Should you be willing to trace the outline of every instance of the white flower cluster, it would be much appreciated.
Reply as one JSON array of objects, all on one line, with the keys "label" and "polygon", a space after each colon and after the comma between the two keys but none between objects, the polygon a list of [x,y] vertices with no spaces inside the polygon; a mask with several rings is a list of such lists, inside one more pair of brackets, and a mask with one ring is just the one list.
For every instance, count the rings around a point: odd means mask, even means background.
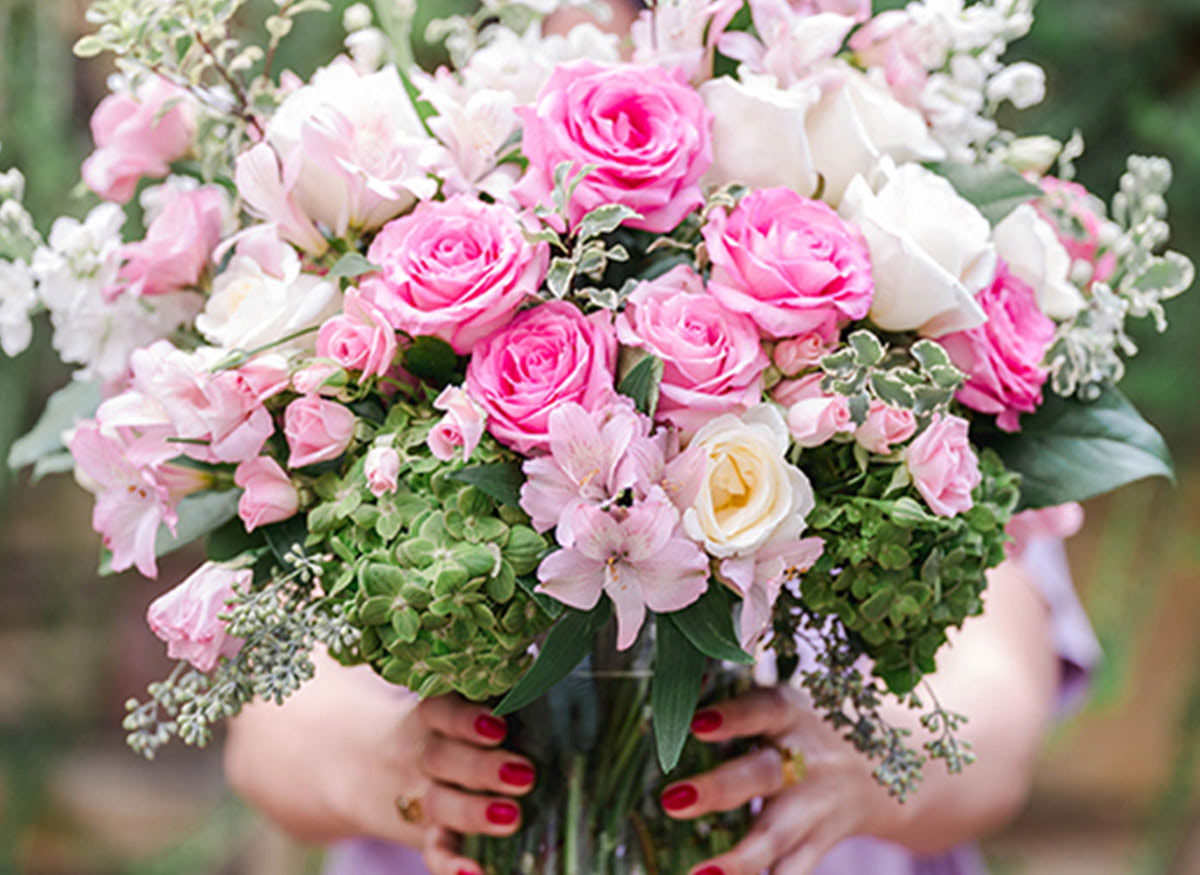
[{"label": "white flower cluster", "polygon": [[19,171],[13,169],[0,175],[0,351],[9,356],[15,356],[27,348],[32,338],[31,316],[37,305],[37,299],[27,261],[39,241],[30,216],[22,203],[24,191],[24,178]]}]

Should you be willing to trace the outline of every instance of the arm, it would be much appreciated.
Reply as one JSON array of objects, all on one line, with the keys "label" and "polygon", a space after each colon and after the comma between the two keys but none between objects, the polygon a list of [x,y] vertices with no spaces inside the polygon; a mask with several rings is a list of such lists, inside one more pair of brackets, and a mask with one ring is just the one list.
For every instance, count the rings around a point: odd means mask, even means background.
[{"label": "arm", "polygon": [[[939,669],[929,682],[945,706],[970,718],[961,734],[973,744],[979,760],[956,776],[933,764],[919,790],[903,806],[890,799],[870,774],[872,766],[809,708],[804,694],[788,687],[761,690],[704,712],[699,737],[712,742],[763,735],[804,754],[809,770],[803,782],[785,788],[780,754],[773,747],[758,751],[666,790],[663,804],[672,816],[689,819],[712,811],[733,809],[760,795],[770,800],[749,836],[733,850],[695,869],[708,875],[753,875],[769,867],[781,875],[805,875],[837,842],[855,835],[870,835],[902,844],[918,852],[937,852],[996,830],[1013,816],[1025,799],[1043,731],[1051,712],[1058,674],[1047,607],[1031,581],[1012,563],[991,573],[985,615],[968,621],[939,658]],[[895,725],[913,728],[921,739],[917,714],[895,705],[886,714]]]},{"label": "arm", "polygon": [[[371,837],[421,848],[432,875],[478,875],[478,864],[457,854],[455,834],[510,835],[520,828],[520,808],[511,799],[529,792],[535,780],[533,765],[522,757],[497,749],[508,729],[484,707],[450,696],[421,702],[377,678],[368,668],[342,668],[322,652],[317,652],[317,676],[281,706],[257,703],[231,722],[225,749],[226,776],[234,789],[292,835],[305,842],[326,843],[354,837]],[[406,822],[398,810],[397,797],[418,801],[420,816]]]}]

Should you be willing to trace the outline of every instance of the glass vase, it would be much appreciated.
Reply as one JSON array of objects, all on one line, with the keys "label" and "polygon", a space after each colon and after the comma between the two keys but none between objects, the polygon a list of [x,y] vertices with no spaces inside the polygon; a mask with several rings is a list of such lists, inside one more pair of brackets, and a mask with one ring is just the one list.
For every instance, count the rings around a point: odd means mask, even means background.
[{"label": "glass vase", "polygon": [[[658,766],[651,723],[650,696],[653,648],[652,626],[648,624],[637,644],[625,652],[617,652],[609,629],[598,636],[592,655],[547,695],[511,717],[508,747],[527,756],[537,766],[538,782],[534,791],[523,799],[523,829],[510,839],[469,838],[464,849],[490,875],[664,875],[681,872],[730,848],[749,828],[749,810],[711,816],[693,821],[677,821],[665,816],[658,799],[663,788],[672,781],[707,770],[741,751],[734,746],[704,745],[690,738],[677,768],[665,777]],[[711,663],[704,682],[701,703],[724,699],[749,689],[753,680],[748,668]]]}]

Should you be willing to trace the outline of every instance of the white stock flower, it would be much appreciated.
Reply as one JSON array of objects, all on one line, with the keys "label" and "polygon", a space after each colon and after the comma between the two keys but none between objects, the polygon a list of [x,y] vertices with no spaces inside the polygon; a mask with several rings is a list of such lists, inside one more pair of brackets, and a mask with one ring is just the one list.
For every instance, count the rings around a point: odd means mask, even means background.
[{"label": "white stock flower", "polygon": [[820,98],[820,92],[815,83],[786,90],[779,89],[773,77],[750,74],[743,70],[740,80],[729,77],[719,77],[703,84],[698,91],[713,116],[712,140],[713,162],[705,178],[705,183],[718,186],[735,182],[755,188],[785,186],[809,197],[815,192],[818,180],[806,128],[807,114]]},{"label": "white stock flower", "polygon": [[860,227],[870,249],[875,290],[870,320],[887,331],[916,331],[931,337],[976,327],[985,321],[985,315],[973,296],[993,280],[996,267],[996,254],[987,220],[943,178],[915,163],[896,168],[886,161],[879,170],[885,181],[876,194],[863,177],[857,177],[848,189],[840,210],[842,217]]},{"label": "white stock flower", "polygon": [[821,99],[808,113],[806,128],[815,168],[824,178],[825,186],[822,198],[836,207],[839,203],[854,176],[868,174],[885,156],[898,162],[941,160],[946,153],[932,138],[925,122],[919,113],[896,100],[889,90],[866,75],[839,62],[816,73],[822,83],[823,93]]},{"label": "white stock flower", "polygon": [[32,275],[26,263],[0,260],[0,348],[6,356],[15,357],[27,348],[32,338],[32,324],[29,313],[38,304]]},{"label": "white stock flower", "polygon": [[170,335],[193,318],[203,302],[199,295],[185,291],[145,298],[127,293],[118,284],[120,233],[126,214],[116,204],[103,204],[92,210],[83,222],[70,218],[61,218],[53,224],[47,243],[35,253],[31,269],[37,281],[39,296],[48,309],[54,331],[51,343],[65,362],[82,365],[77,377],[112,382],[125,377],[132,352]]},{"label": "white stock flower", "polygon": [[1071,282],[1072,259],[1060,241],[1054,228],[1042,218],[1031,204],[1024,204],[1011,212],[993,231],[993,238],[1000,258],[1004,260],[1013,274],[1031,286],[1042,311],[1052,319],[1065,320],[1073,318],[1085,304],[1081,291]]},{"label": "white stock flower", "polygon": [[1046,90],[1045,70],[1035,64],[1021,61],[1005,67],[991,77],[986,86],[986,92],[990,101],[997,103],[1008,100],[1016,109],[1027,109],[1044,101]]},{"label": "white stock flower", "polygon": [[785,460],[789,445],[788,428],[775,405],[761,404],[739,417],[729,413],[710,421],[693,438],[689,447],[699,447],[706,461],[706,468],[700,491],[693,504],[684,514],[683,525],[688,536],[704,545],[709,554],[718,558],[750,555],[768,543],[781,528],[794,526],[797,519],[802,523],[815,504],[813,491],[806,475]]},{"label": "white stock flower", "polygon": [[[273,272],[249,254],[239,253],[234,255],[225,271],[215,278],[211,295],[202,313],[196,320],[196,327],[211,343],[228,350],[249,350],[276,342],[295,332],[317,326],[340,311],[341,297],[335,284],[320,277],[303,273],[300,259],[291,247],[280,244],[280,250],[268,260],[279,272]],[[287,347],[311,348],[316,338],[309,336]]]}]

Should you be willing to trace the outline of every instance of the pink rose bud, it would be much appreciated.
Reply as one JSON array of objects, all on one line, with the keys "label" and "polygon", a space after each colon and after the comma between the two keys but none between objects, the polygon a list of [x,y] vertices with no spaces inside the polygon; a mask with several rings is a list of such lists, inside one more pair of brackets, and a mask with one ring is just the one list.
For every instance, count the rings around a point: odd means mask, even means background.
[{"label": "pink rose bud", "polygon": [[811,368],[817,367],[822,359],[830,350],[821,334],[815,331],[802,336],[781,341],[775,345],[772,358],[777,369],[787,377],[793,377]]},{"label": "pink rose bud", "polygon": [[215,668],[220,657],[234,657],[240,649],[242,641],[228,634],[226,622],[220,616],[234,596],[234,585],[245,589],[252,582],[253,572],[249,569],[234,570],[209,562],[202,566],[182,583],[153,602],[147,612],[147,621],[154,634],[168,645],[168,656],[173,659],[185,659],[199,671],[208,672]]},{"label": "pink rose bud", "polygon": [[346,293],[342,313],[326,321],[319,331],[316,350],[318,356],[331,359],[349,370],[361,372],[364,377],[385,376],[391,367],[398,348],[396,334],[383,313],[357,290],[351,289]]},{"label": "pink rose bud", "polygon": [[428,444],[433,455],[443,461],[450,461],[460,450],[463,461],[468,460],[481,439],[484,431],[485,417],[482,411],[460,387],[447,387],[434,403],[434,408],[447,412],[445,416],[428,436]]},{"label": "pink rose bud", "polygon": [[319,394],[329,396],[335,395],[340,387],[345,384],[345,373],[341,368],[326,362],[315,362],[292,375],[292,384],[296,392],[305,395],[314,395]]},{"label": "pink rose bud", "polygon": [[396,492],[398,488],[398,479],[401,463],[399,455],[393,447],[387,446],[376,446],[371,449],[366,457],[364,465],[364,472],[367,478],[369,489],[376,498]]},{"label": "pink rose bud", "polygon": [[628,63],[607,65],[581,60],[557,66],[533,105],[517,109],[523,123],[522,151],[529,161],[528,170],[513,192],[522,205],[550,204],[556,169],[565,163],[575,168],[589,166],[593,168],[574,190],[566,210],[572,227],[595,208],[614,203],[636,210],[640,217],[628,220],[626,226],[662,234],[673,229],[705,202],[699,182],[712,163],[711,115],[681,69]]},{"label": "pink rose bud", "polygon": [[934,513],[941,516],[952,517],[970,510],[973,505],[972,490],[982,482],[977,458],[970,445],[968,421],[955,416],[936,414],[931,423],[913,442],[906,451],[905,460],[914,484]]},{"label": "pink rose bud", "polygon": [[356,421],[355,414],[343,405],[314,396],[308,396],[292,402],[285,411],[285,433],[291,453],[288,462],[289,468],[301,468],[338,458],[346,451],[353,437]]},{"label": "pink rose bud", "polygon": [[148,226],[145,240],[123,246],[120,253],[124,263],[118,276],[133,294],[148,296],[162,295],[195,287],[202,277],[221,238],[226,212],[226,195],[218,186],[208,186],[188,191],[169,185],[163,188],[167,199],[164,207]]},{"label": "pink rose bud", "polygon": [[916,430],[916,422],[912,411],[891,406],[875,399],[871,405],[865,422],[855,432],[856,441],[867,450],[878,455],[889,455],[894,445],[902,444],[913,436]]},{"label": "pink rose bud", "polygon": [[259,457],[238,465],[235,474],[235,483],[244,490],[238,505],[239,516],[249,531],[291,518],[299,511],[299,495],[289,476],[273,458]]},{"label": "pink rose bud", "polygon": [[822,445],[838,434],[853,431],[848,401],[842,396],[825,394],[821,388],[822,374],[817,373],[799,380],[787,381],[777,386],[774,395],[775,399],[789,408],[787,417],[788,427],[794,441],[801,447],[810,448]]},{"label": "pink rose bud", "polygon": [[128,93],[112,94],[103,100],[92,116],[91,127],[97,149],[83,164],[82,173],[87,186],[103,199],[125,204],[130,200],[141,178],[163,178],[170,172],[170,163],[189,153],[196,130],[195,112],[190,98],[186,92],[158,76],[152,76],[139,87],[136,94]]}]

